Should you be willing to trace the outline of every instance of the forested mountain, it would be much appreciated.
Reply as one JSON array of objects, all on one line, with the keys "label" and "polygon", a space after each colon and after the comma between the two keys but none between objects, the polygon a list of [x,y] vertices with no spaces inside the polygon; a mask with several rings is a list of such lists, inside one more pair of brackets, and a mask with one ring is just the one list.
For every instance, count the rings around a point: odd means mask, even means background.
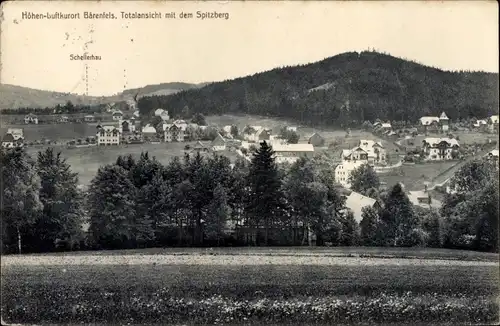
[{"label": "forested mountain", "polygon": [[361,53],[353,52],[337,55],[312,64],[283,67],[245,77],[213,83],[197,89],[188,89],[168,96],[144,96],[139,101],[139,108],[142,115],[150,115],[152,111],[158,108],[164,108],[174,115],[180,115],[184,112],[210,114],[240,113],[291,118],[307,124],[338,126],[356,125],[365,120],[398,120],[415,121],[423,115],[438,115],[444,110],[452,120],[471,116],[484,117],[498,112],[499,99],[498,94],[499,85],[497,73],[473,72],[468,71],[450,72],[430,67],[414,62],[375,52],[366,51]]}]

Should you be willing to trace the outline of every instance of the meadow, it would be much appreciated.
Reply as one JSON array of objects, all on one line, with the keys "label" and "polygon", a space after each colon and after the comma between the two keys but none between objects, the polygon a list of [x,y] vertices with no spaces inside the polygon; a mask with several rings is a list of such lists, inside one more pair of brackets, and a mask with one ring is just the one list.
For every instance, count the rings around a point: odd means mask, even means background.
[{"label": "meadow", "polygon": [[[212,249],[165,249],[145,250],[143,256],[140,251],[100,252],[92,253],[9,256],[2,257],[2,316],[5,321],[19,323],[94,323],[221,324],[326,324],[339,323],[359,324],[438,323],[447,324],[468,323],[485,324],[497,321],[499,314],[496,299],[498,292],[498,255],[444,250],[360,248],[341,249],[337,248],[250,248]],[[394,255],[389,258],[375,257],[383,254]]]},{"label": "meadow", "polygon": [[64,124],[44,124],[12,125],[2,124],[0,127],[1,136],[5,134],[8,128],[22,128],[26,143],[43,139],[56,140],[65,143],[70,140],[81,138],[85,139],[87,137],[96,135],[96,128],[97,124],[91,124],[83,123],[79,124],[73,123],[68,123]]}]

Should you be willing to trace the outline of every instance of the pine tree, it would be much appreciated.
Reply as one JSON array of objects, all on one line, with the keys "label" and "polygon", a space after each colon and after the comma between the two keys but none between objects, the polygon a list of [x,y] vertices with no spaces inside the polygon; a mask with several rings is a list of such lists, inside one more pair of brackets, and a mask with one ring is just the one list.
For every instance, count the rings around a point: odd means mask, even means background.
[{"label": "pine tree", "polygon": [[38,245],[43,251],[52,250],[57,239],[65,242],[70,249],[83,237],[82,231],[81,227],[84,219],[83,200],[83,195],[78,188],[78,178],[76,173],[71,172],[69,164],[61,156],[60,152],[56,154],[51,147],[37,154],[37,170],[41,181],[40,198],[44,208],[42,213],[37,220],[35,228],[36,232],[35,237],[41,240]]},{"label": "pine tree", "polygon": [[90,226],[89,230],[94,242],[104,248],[123,247],[130,247],[134,240],[133,230],[136,216],[136,200],[137,190],[129,179],[127,171],[120,167],[115,165],[107,165],[99,169],[89,188],[89,196],[88,201],[90,220]]},{"label": "pine tree", "polygon": [[2,246],[8,245],[12,242],[8,240],[17,238],[17,250],[19,254],[22,252],[22,238],[29,228],[32,227],[43,207],[39,197],[40,181],[35,169],[35,164],[24,149],[5,150],[1,149],[0,153],[2,174],[2,209],[1,213],[2,219]]},{"label": "pine tree", "polygon": [[212,200],[209,206],[207,217],[205,224],[205,233],[208,239],[212,240],[216,240],[218,246],[220,242],[224,235],[224,229],[230,215],[230,208],[228,202],[227,189],[220,184],[216,186],[214,191]]},{"label": "pine tree", "polygon": [[253,227],[259,227],[263,224],[265,232],[264,245],[268,245],[269,235],[269,228],[273,226],[273,222],[283,207],[283,194],[281,188],[281,183],[272,148],[264,141],[256,151],[253,156],[249,169],[248,183],[250,194],[246,206],[246,211]]},{"label": "pine tree", "polygon": [[402,185],[398,183],[392,188],[386,201],[381,215],[381,219],[384,224],[384,232],[387,245],[394,246],[407,245],[408,237],[414,229],[419,227],[418,219],[416,217],[414,213],[413,206],[405,193]]},{"label": "pine tree", "polygon": [[383,244],[382,226],[379,220],[379,214],[378,210],[372,207],[363,207],[362,210],[362,219],[360,223],[360,230],[361,244],[365,246],[378,246]]}]

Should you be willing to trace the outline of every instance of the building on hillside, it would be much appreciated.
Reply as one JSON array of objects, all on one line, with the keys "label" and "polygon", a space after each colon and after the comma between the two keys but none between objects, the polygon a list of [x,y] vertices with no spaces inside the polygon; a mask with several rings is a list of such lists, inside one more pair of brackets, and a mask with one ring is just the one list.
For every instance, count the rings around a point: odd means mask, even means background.
[{"label": "building on hillside", "polygon": [[368,164],[382,164],[386,163],[387,159],[387,155],[386,150],[382,143],[377,141],[369,140],[360,140],[358,146],[363,150],[367,152],[368,156]]},{"label": "building on hillside", "polygon": [[184,142],[186,136],[187,124],[182,124],[178,125],[175,123],[171,124],[163,124],[164,137],[164,141],[167,142]]},{"label": "building on hillside", "polygon": [[94,115],[85,115],[84,117],[84,121],[88,123],[91,122],[95,122],[96,120]]},{"label": "building on hillside", "polygon": [[407,195],[409,199],[412,203],[413,205],[425,208],[432,209],[430,208],[436,209],[440,209],[442,205],[442,202],[434,198],[432,198],[431,194],[426,190],[422,190],[424,191],[408,191]]},{"label": "building on hillside", "polygon": [[120,127],[120,132],[125,133],[132,133],[136,131],[135,121],[132,119],[133,117],[131,119],[127,120],[121,120],[119,121]]},{"label": "building on hillside", "polygon": [[479,128],[480,129],[484,127],[487,127],[488,125],[488,124],[487,120],[483,119],[478,119],[480,120],[476,120],[473,124],[474,129],[475,128]]},{"label": "building on hillside", "polygon": [[382,123],[384,122],[379,122],[374,125],[374,131],[378,132],[379,133],[387,133],[391,131],[392,131],[392,126],[390,122]]},{"label": "building on hillside", "polygon": [[140,118],[140,114],[139,110],[135,110],[133,113],[133,117],[137,118],[136,119]]},{"label": "building on hillside", "polygon": [[439,132],[437,131],[447,132],[449,129],[449,119],[445,113],[443,111],[439,117],[435,116],[425,116],[420,118],[420,129],[421,127],[424,132]]},{"label": "building on hillside", "polygon": [[456,159],[458,156],[459,143],[456,139],[448,138],[425,138],[423,141],[423,146],[422,146],[425,157],[425,159],[430,160],[447,160]]},{"label": "building on hillside", "polygon": [[20,138],[15,138],[15,136],[14,135],[10,133],[6,133],[2,139],[1,146],[4,148],[10,148],[23,147],[24,143],[24,139],[22,137]]},{"label": "building on hillside", "polygon": [[171,119],[170,118],[168,111],[164,110],[160,115],[160,118],[163,119],[161,120],[165,122]]},{"label": "building on hillside", "polygon": [[117,121],[123,120],[124,117],[122,111],[118,110],[117,110],[112,113],[112,120]]},{"label": "building on hillside", "polygon": [[220,133],[218,133],[215,139],[212,141],[211,146],[212,150],[215,151],[222,151],[226,150],[226,140],[222,137]]},{"label": "building on hillside", "polygon": [[295,126],[286,126],[285,129],[286,131],[293,132],[297,132],[298,128]]},{"label": "building on hillside", "polygon": [[350,184],[349,179],[351,172],[358,168],[364,164],[366,164],[362,161],[344,161],[336,167],[334,171],[335,175],[335,181],[343,186],[347,188],[350,188]]},{"label": "building on hillside", "polygon": [[362,221],[362,212],[363,208],[367,207],[371,207],[376,209],[380,209],[380,205],[378,201],[374,199],[353,191],[346,196],[346,200],[345,204],[346,208],[352,212],[355,219],[358,224]]},{"label": "building on hillside", "polygon": [[342,161],[360,161],[366,163],[368,163],[368,152],[361,148],[361,147],[358,146],[352,149],[346,149],[342,150],[341,157]]},{"label": "building on hillside", "polygon": [[119,128],[116,127],[111,125],[106,125],[104,126],[98,126],[97,135],[96,133],[97,143],[99,146],[104,145],[118,145],[120,144],[121,134]]},{"label": "building on hillside", "polygon": [[31,113],[27,115],[26,115],[24,119],[25,124],[37,124],[39,123],[38,118],[37,116]]},{"label": "building on hillside", "polygon": [[148,124],[147,125],[143,127],[141,131],[142,133],[143,138],[154,138],[158,135],[157,134],[156,130],[152,125]]},{"label": "building on hillside", "polygon": [[308,144],[311,144],[316,147],[320,147],[324,146],[325,142],[325,140],[319,133],[315,132],[315,133],[311,135],[308,139]]},{"label": "building on hillside", "polygon": [[296,161],[301,157],[306,157],[311,158],[314,154],[314,146],[311,144],[288,144],[284,145],[280,144],[276,144],[271,148],[275,152],[276,158],[276,163],[292,163]]},{"label": "building on hillside", "polygon": [[223,127],[222,130],[226,135],[231,135],[231,130],[233,126],[231,125],[227,125]]},{"label": "building on hillside", "polygon": [[488,128],[490,132],[494,132],[498,133],[499,131],[499,115],[493,115],[489,117],[487,123],[488,121]]},{"label": "building on hillside", "polygon": [[8,128],[7,133],[12,135],[14,139],[15,140],[22,139],[24,140],[23,128]]},{"label": "building on hillside", "polygon": [[208,152],[210,150],[209,147],[200,141],[198,141],[192,146],[191,151],[192,152]]},{"label": "building on hillside", "polygon": [[63,115],[59,117],[57,121],[57,122],[62,123],[68,123],[69,121],[69,120],[68,116],[64,115]]},{"label": "building on hillside", "polygon": [[497,149],[493,149],[484,156],[488,159],[489,159],[497,161],[499,160],[499,150]]},{"label": "building on hillside", "polygon": [[270,131],[266,129],[262,128],[262,129],[257,130],[254,135],[254,139],[256,142],[267,141],[270,139],[271,135]]}]

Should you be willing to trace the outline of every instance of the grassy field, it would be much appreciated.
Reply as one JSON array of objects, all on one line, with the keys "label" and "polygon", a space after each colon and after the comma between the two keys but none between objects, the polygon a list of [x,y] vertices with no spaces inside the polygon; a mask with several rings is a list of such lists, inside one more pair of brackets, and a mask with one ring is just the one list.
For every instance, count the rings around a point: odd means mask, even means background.
[{"label": "grassy field", "polygon": [[[92,179],[96,174],[99,167],[108,164],[114,163],[119,155],[124,155],[131,154],[135,157],[138,158],[142,152],[148,152],[150,156],[155,156],[162,164],[168,164],[175,156],[184,157],[184,148],[187,144],[192,145],[196,142],[185,142],[183,143],[138,144],[134,144],[115,146],[78,148],[56,147],[56,151],[60,151],[63,157],[67,159],[67,162],[71,165],[72,171],[78,173],[80,183],[85,185],[89,184]],[[37,152],[44,149],[44,147],[28,147],[28,153],[35,157]],[[237,159],[237,154],[229,151],[222,151],[217,153],[227,156],[232,160]]]},{"label": "grassy field", "polygon": [[406,165],[396,168],[384,173],[380,173],[379,176],[380,180],[387,183],[387,186],[392,186],[398,182],[402,182],[408,190],[423,190],[426,182],[433,183],[442,172],[457,164],[457,162],[446,162],[442,162],[428,163],[422,164]]},{"label": "grassy field", "polygon": [[24,133],[25,141],[27,142],[39,140],[43,138],[51,140],[56,140],[64,142],[74,139],[87,137],[96,135],[96,124],[85,124],[87,123],[75,124],[68,123],[66,124],[42,124],[36,125],[32,124],[28,125],[1,125],[0,130],[1,136],[5,134],[8,128],[22,128]]},{"label": "grassy field", "polygon": [[[476,254],[484,261],[473,261],[475,254],[442,250],[414,250],[396,249],[387,253],[420,257],[416,259],[390,258],[332,257],[338,254],[346,254],[346,249],[330,248],[306,249],[277,248],[235,249],[218,249],[206,255],[206,249],[186,249],[147,251],[150,255],[127,252],[80,253],[76,255],[48,255],[8,256],[2,257],[2,314],[4,321],[20,323],[74,323],[241,324],[329,324],[341,322],[355,324],[396,323],[490,323],[498,320],[498,306],[495,300],[498,290],[498,255]],[[350,253],[386,254],[386,249],[352,248]],[[454,258],[467,256],[466,260],[448,260],[441,257]]]}]

